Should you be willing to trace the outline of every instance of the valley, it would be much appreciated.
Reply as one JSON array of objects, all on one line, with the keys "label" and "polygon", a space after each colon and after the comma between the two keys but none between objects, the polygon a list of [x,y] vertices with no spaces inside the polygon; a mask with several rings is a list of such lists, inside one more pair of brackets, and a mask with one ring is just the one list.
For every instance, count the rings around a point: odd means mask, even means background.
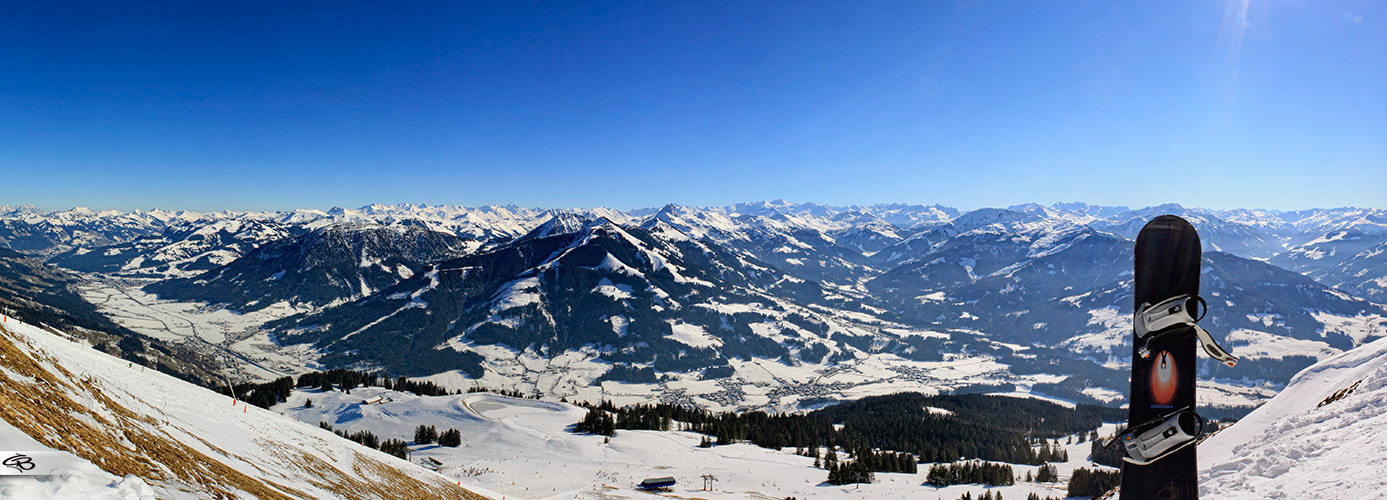
[{"label": "valley", "polygon": [[1375,241],[1387,239],[1382,212],[1348,209],[1279,213],[1243,210],[1215,211],[1168,206],[1139,209],[1069,204],[961,211],[935,206],[888,205],[840,207],[774,201],[711,208],[671,205],[649,210],[480,208],[398,205],[312,211],[201,214],[189,212],[37,212],[19,207],[0,211],[0,244],[24,233],[31,255],[68,268],[78,279],[72,289],[108,319],[151,340],[180,346],[217,364],[220,376],[235,381],[262,381],[327,368],[371,369],[430,380],[459,391],[484,386],[555,400],[678,403],[718,410],[792,411],[873,394],[975,392],[1022,395],[1070,403],[1123,404],[1126,385],[1131,236],[1145,216],[1170,211],[1193,220],[1209,241],[1204,271],[1211,309],[1207,326],[1245,360],[1233,370],[1201,366],[1200,399],[1208,404],[1244,412],[1270,397],[1302,366],[1381,336],[1386,331],[1383,306],[1348,292],[1376,279],[1370,267],[1351,283],[1336,273],[1335,288],[1315,281],[1322,269],[1373,265]]}]

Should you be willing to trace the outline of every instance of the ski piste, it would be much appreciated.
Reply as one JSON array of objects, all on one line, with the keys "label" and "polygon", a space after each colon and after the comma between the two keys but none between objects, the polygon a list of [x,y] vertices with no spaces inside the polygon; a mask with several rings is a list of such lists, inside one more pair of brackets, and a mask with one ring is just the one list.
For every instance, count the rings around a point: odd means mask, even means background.
[{"label": "ski piste", "polygon": [[1202,254],[1198,234],[1186,220],[1172,215],[1162,215],[1147,223],[1137,236],[1134,252],[1134,326],[1128,432],[1113,439],[1127,452],[1122,469],[1121,500],[1190,500],[1198,498],[1196,440],[1205,425],[1195,410],[1196,343],[1202,344],[1210,356],[1231,367],[1238,359],[1226,352],[1197,323],[1204,314],[1195,310],[1206,305],[1199,297],[1199,283]]}]

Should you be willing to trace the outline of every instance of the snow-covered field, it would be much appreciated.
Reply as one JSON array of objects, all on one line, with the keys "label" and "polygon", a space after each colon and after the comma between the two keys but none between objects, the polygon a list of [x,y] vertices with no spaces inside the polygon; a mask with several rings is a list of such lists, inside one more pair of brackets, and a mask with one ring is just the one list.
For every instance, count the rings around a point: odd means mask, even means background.
[{"label": "snow-covered field", "polygon": [[185,341],[189,346],[222,360],[222,365],[237,379],[267,380],[306,371],[317,360],[317,353],[305,345],[281,347],[273,342],[269,335],[259,327],[266,322],[301,312],[284,301],[247,314],[203,304],[163,300],[138,288],[146,281],[115,278],[100,278],[86,281],[76,290],[88,301],[96,305],[99,310],[120,325],[147,336],[168,341]]},{"label": "snow-covered field", "polygon": [[[413,446],[412,460],[419,464],[430,458],[442,462],[439,473],[515,499],[594,499],[649,498],[634,486],[647,477],[672,476],[679,482],[666,497],[715,499],[780,498],[957,498],[969,490],[975,496],[987,490],[981,485],[958,485],[940,489],[924,484],[930,464],[921,464],[918,474],[877,473],[877,483],[846,486],[827,485],[827,471],[813,467],[813,459],[796,455],[793,449],[771,450],[744,443],[699,449],[700,433],[619,430],[609,443],[601,436],[570,433],[570,427],[581,419],[587,410],[567,404],[506,397],[487,393],[458,396],[425,397],[364,386],[348,393],[301,388],[287,402],[271,408],[309,424],[324,422],[346,432],[368,430],[380,437],[412,441],[414,428],[421,424],[461,430],[463,444],[455,449],[433,445]],[[1025,498],[1030,492],[1061,497],[1068,477],[1076,467],[1098,467],[1086,461],[1090,443],[1082,441],[1066,445],[1071,461],[1057,465],[1062,481],[1050,484],[1020,482],[1012,486],[989,488],[1008,498]],[[716,475],[715,491],[702,491],[704,474]],[[1036,473],[1037,466],[1012,465],[1017,476]],[[367,406],[362,401],[380,395],[391,401]],[[1100,433],[1111,433],[1115,426],[1107,425]]]},{"label": "snow-covered field", "polygon": [[[800,362],[793,366],[771,359],[732,360],[730,377],[704,381],[700,373],[665,373],[657,383],[595,382],[613,366],[604,360],[600,345],[556,353],[498,345],[477,345],[457,337],[448,346],[482,355],[486,370],[482,379],[471,379],[454,370],[426,378],[453,389],[481,387],[593,402],[608,399],[619,405],[658,402],[694,405],[716,411],[752,410],[797,411],[828,401],[907,391],[934,394],[971,386],[1012,384],[1017,394],[1054,399],[1031,390],[1035,384],[1062,381],[1056,374],[1015,375],[1007,365],[986,354],[948,353],[943,361],[914,361],[891,354],[856,351],[853,358],[827,363]],[[162,300],[139,290],[140,280],[109,278],[89,280],[80,288],[81,294],[120,324],[151,337],[179,341],[218,360],[233,380],[266,380],[318,369],[318,352],[309,345],[278,346],[259,325],[296,312],[285,303],[244,314],[201,304]],[[1323,342],[1291,339],[1244,329],[1227,334],[1237,353],[1247,359],[1301,354],[1325,357],[1338,352]],[[1108,308],[1095,311],[1094,322],[1109,327],[1104,333],[1077,337],[1062,346],[1081,351],[1092,351],[1106,367],[1123,369],[1128,361],[1109,352],[1129,330],[1129,319]],[[1200,383],[1200,401],[1211,406],[1255,406],[1274,395],[1280,387],[1242,379]],[[695,347],[718,342],[701,326],[673,323],[670,337]],[[1338,318],[1328,330],[1348,332],[1367,339],[1377,326],[1377,317]],[[1089,387],[1083,393],[1100,401],[1118,402],[1127,387]],[[752,326],[760,333],[774,339],[793,324],[769,321]],[[889,333],[948,338],[950,333],[913,330],[900,325],[883,325]],[[765,310],[762,304],[715,304],[699,306],[728,311]],[[1029,346],[993,342],[1023,355]],[[611,319],[613,328],[620,330],[627,318],[620,316]],[[982,332],[954,331],[952,335],[984,337]],[[868,334],[866,330],[854,329],[849,333]]]},{"label": "snow-covered field", "polygon": [[[907,391],[935,394],[970,385],[1015,384],[1024,394],[1036,382],[1057,382],[1055,375],[1013,375],[1007,366],[986,355],[951,355],[945,361],[917,362],[889,354],[862,354],[859,358],[833,363],[786,365],[777,360],[733,361],[734,375],[724,380],[702,380],[698,374],[670,374],[658,384],[634,384],[610,381],[593,383],[612,366],[600,359],[602,353],[593,347],[557,354],[518,350],[502,345],[478,345],[456,340],[451,347],[476,352],[486,360],[485,377],[473,381],[457,372],[443,372],[427,378],[450,388],[464,389],[476,386],[594,402],[606,399],[621,405],[661,401],[695,405],[715,411],[758,409],[789,412],[828,399],[848,399]],[[300,311],[282,303],[246,314],[200,304],[164,300],[139,290],[140,280],[111,278],[86,281],[78,291],[116,322],[139,333],[164,340],[180,341],[219,360],[233,380],[266,380],[316,369],[317,352],[309,345],[278,346],[259,325]],[[670,337],[693,346],[706,345],[716,341],[698,326],[675,324]],[[901,329],[893,330],[923,336],[947,337],[945,333]],[[723,305],[733,312],[756,305]]]},{"label": "snow-covered field", "polygon": [[1275,396],[1283,386],[1267,382],[1258,383],[1253,381],[1239,380],[1230,381],[1221,379],[1197,379],[1197,391],[1196,400],[1201,407],[1250,407],[1259,405]]},{"label": "snow-covered field", "polygon": [[[521,351],[501,345],[457,344],[485,357],[487,370],[481,379],[473,380],[453,371],[423,378],[453,389],[465,389],[478,386],[530,394],[541,393],[547,398],[595,402],[609,400],[618,405],[659,402],[693,405],[714,411],[754,410],[796,411],[825,400],[842,400],[903,392],[937,394],[972,385],[1014,384],[1021,393],[1029,393],[1034,383],[1055,383],[1064,377],[1050,374],[1015,375],[1008,366],[987,355],[952,355],[941,361],[914,361],[892,354],[872,354],[833,363],[801,363],[793,367],[772,359],[730,360],[733,374],[725,379],[705,380],[697,373],[666,373],[658,383],[592,382],[612,367],[600,359],[601,353],[592,347],[548,357],[532,349]],[[677,331],[692,340],[698,332]]]},{"label": "snow-covered field", "polygon": [[1387,490],[1387,339],[1377,340],[1318,363],[1299,373],[1277,396],[1239,422],[1218,433],[1200,445],[1201,497],[1209,499],[1357,499],[1380,498]]},{"label": "snow-covered field", "polygon": [[[878,473],[875,484],[828,486],[825,472],[791,450],[771,450],[743,444],[698,448],[701,435],[688,432],[621,431],[612,439],[569,432],[586,410],[564,403],[512,398],[487,393],[427,398],[378,388],[358,388],[349,392],[297,389],[288,401],[268,410],[231,404],[231,399],[156,372],[144,370],[53,333],[9,319],[0,328],[0,449],[58,452],[73,455],[73,466],[46,478],[0,477],[0,498],[146,499],[243,498],[340,498],[347,490],[363,498],[398,498],[401,488],[414,488],[414,497],[539,499],[594,499],[647,498],[634,486],[648,476],[674,476],[678,481],[669,498],[951,498],[992,490],[1008,498],[1063,496],[1065,481],[1076,467],[1096,467],[1087,461],[1089,443],[1079,439],[1065,446],[1071,460],[1058,466],[1061,481],[1051,484],[1026,483],[994,488],[963,484],[939,489],[926,485],[927,463],[916,474]],[[1387,485],[1387,342],[1386,338],[1337,355],[1304,370],[1272,401],[1200,445],[1201,497],[1211,499],[1310,498],[1375,498]],[[320,421],[345,431],[369,430],[381,437],[412,440],[414,427],[421,424],[462,431],[462,447],[412,446],[411,463],[353,444],[316,427]],[[713,491],[701,491],[705,473],[717,477]],[[1018,477],[1037,472],[1033,466],[1012,465]],[[427,458],[443,463],[435,473],[421,466]],[[383,395],[387,402],[367,406],[363,400]],[[1108,424],[1099,433],[1110,434],[1115,426]],[[768,371],[770,377],[795,377]]]},{"label": "snow-covered field", "polygon": [[468,499],[481,498],[454,480],[340,438],[328,432],[263,409],[233,403],[232,399],[152,370],[146,370],[55,334],[9,318],[0,325],[0,445],[7,451],[63,452],[80,458],[64,474],[43,478],[0,476],[0,498],[11,499],[244,499],[351,498],[393,500],[406,497]]}]

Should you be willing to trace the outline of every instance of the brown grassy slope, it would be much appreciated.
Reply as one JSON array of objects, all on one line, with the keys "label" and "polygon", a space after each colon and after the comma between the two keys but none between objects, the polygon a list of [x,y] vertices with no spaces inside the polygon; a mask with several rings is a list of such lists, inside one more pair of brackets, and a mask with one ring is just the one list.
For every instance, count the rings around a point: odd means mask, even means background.
[{"label": "brown grassy slope", "polygon": [[[251,476],[221,461],[238,459],[203,440],[204,445],[222,455],[220,461],[174,438],[162,428],[179,424],[136,413],[108,397],[97,378],[78,379],[58,362],[18,334],[0,325],[0,365],[10,370],[0,372],[0,417],[46,446],[70,452],[115,475],[134,474],[157,488],[162,484],[180,484],[216,499],[249,498],[280,500],[319,498],[341,498],[355,500],[417,499],[480,500],[484,498],[440,477],[432,480],[419,479],[400,470],[405,463],[392,464],[354,452],[353,472],[345,472],[304,449],[296,449],[270,439],[256,441],[269,455],[281,458],[272,472],[254,465],[262,474]],[[297,477],[330,494],[303,492],[272,481],[274,477]],[[203,390],[189,384],[189,390]]]}]

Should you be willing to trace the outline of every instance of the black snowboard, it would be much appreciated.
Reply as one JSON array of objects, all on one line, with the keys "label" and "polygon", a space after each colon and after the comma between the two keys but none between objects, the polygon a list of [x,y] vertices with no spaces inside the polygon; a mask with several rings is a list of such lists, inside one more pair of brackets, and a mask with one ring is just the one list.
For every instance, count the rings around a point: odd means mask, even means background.
[{"label": "black snowboard", "polygon": [[[1198,295],[1201,260],[1200,240],[1195,230],[1184,218],[1164,214],[1146,224],[1136,238],[1134,266],[1134,308],[1140,308],[1142,304],[1153,304],[1180,294]],[[1137,425],[1187,407],[1193,409],[1195,404],[1195,370],[1197,342],[1192,332],[1164,335],[1147,344],[1151,357],[1142,359],[1134,341],[1128,425]],[[1189,446],[1154,463],[1143,466],[1123,462],[1120,500],[1188,500],[1198,498],[1196,446]]]}]

